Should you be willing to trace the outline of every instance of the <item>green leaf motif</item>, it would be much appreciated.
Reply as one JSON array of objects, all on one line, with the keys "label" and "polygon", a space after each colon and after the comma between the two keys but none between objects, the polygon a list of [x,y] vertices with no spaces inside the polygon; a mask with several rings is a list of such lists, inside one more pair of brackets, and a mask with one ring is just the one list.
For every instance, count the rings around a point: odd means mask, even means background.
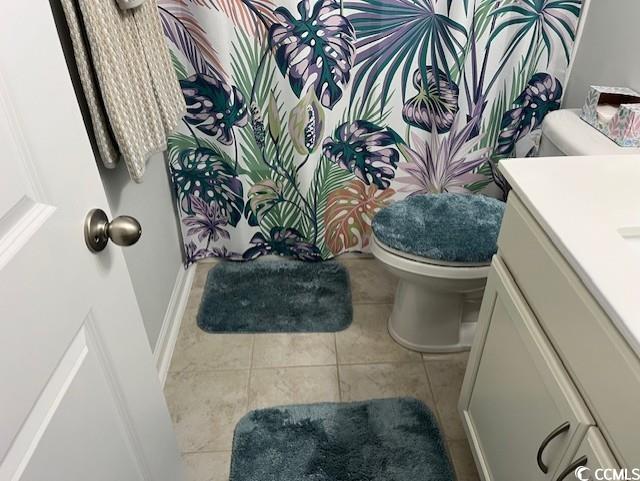
[{"label": "green leaf motif", "polygon": [[466,28],[448,16],[437,13],[435,7],[435,0],[357,0],[345,2],[345,8],[355,12],[347,17],[355,28],[357,41],[356,71],[352,88],[352,101],[364,81],[362,92],[369,92],[379,78],[383,78],[382,85],[382,98],[386,97],[396,76],[396,72],[402,67],[401,76],[401,90],[403,102],[406,96],[407,83],[416,63],[421,72],[422,78],[427,78],[427,66],[442,70],[451,81],[452,61],[460,69],[461,56],[468,36]]},{"label": "green leaf motif", "polygon": [[185,67],[178,58],[176,54],[170,49],[169,51],[173,67],[177,77],[179,81],[186,79],[188,75],[187,71]]},{"label": "green leaf motif", "polygon": [[320,143],[324,129],[324,114],[322,106],[317,98],[313,89],[309,89],[307,93],[290,112],[288,124],[289,133],[294,146],[297,152],[302,155],[307,155],[312,153],[316,150]]},{"label": "green leaf motif", "polygon": [[[180,207],[183,212],[190,215],[194,213],[192,202],[194,197],[198,197],[208,203],[216,202],[231,226],[236,226],[242,217],[244,206],[242,183],[231,165],[227,162],[224,154],[212,145],[207,147],[196,145],[189,145],[185,142],[184,135],[171,135],[169,139],[169,150],[170,170]],[[172,142],[178,142],[178,146],[172,146]]]},{"label": "green leaf motif", "polygon": [[582,0],[521,0],[517,3],[509,4],[496,9],[491,15],[503,19],[492,32],[488,42],[490,43],[494,40],[507,28],[512,34],[502,59],[510,57],[521,42],[531,34],[531,39],[529,47],[529,53],[542,41],[545,46],[547,57],[550,61],[552,49],[552,38],[557,37],[564,52],[567,64],[570,60],[570,49],[574,41],[581,8]]},{"label": "green leaf motif", "polygon": [[248,194],[249,198],[249,203],[253,212],[259,220],[262,219],[267,212],[280,201],[283,200],[281,186],[272,180],[268,179],[257,183],[251,187]]},{"label": "green leaf motif", "polygon": [[269,132],[272,139],[277,144],[282,130],[279,113],[277,106],[276,100],[272,91],[269,96],[268,109],[268,122]]}]

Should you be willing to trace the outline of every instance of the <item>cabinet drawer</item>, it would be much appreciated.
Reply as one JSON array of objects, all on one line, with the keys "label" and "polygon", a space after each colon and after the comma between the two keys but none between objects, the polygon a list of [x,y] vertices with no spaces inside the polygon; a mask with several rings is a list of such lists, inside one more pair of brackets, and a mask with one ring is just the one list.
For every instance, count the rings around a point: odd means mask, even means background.
[{"label": "cabinet drawer", "polygon": [[[477,338],[474,344],[464,382],[460,403],[464,423],[485,481],[510,481],[514,480],[541,481],[546,480],[559,469],[568,452],[574,452],[593,421],[549,343],[499,258],[495,257],[488,281],[479,321]],[[551,436],[561,425],[566,428]]]},{"label": "cabinet drawer", "polygon": [[571,268],[515,194],[511,192],[499,239],[499,256],[503,259],[515,281],[557,351],[621,464],[628,466],[640,466],[640,444],[637,437],[640,432],[640,417],[637,410],[640,405],[640,361]]},{"label": "cabinet drawer", "polygon": [[[577,454],[568,462],[566,467],[557,475],[557,481],[582,481],[595,479],[596,470],[603,469],[614,470],[619,468],[613,455],[598,428],[594,427],[589,429],[585,438],[578,449]],[[582,471],[579,479],[576,475],[576,470],[578,466],[583,467],[588,469]],[[614,479],[611,474],[605,479]],[[602,480],[602,476],[597,476]]]}]

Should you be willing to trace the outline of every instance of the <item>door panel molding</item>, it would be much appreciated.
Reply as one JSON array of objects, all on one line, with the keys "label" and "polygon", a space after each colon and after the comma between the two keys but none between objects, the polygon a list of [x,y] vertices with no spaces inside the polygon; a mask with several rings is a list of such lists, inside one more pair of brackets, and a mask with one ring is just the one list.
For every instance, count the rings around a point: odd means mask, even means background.
[{"label": "door panel molding", "polygon": [[48,426],[68,390],[87,357],[89,350],[85,328],[83,327],[75,337],[36,402],[10,447],[0,466],[0,479],[15,481],[20,479]]},{"label": "door panel molding", "polygon": [[152,481],[152,474],[143,449],[142,444],[136,431],[124,394],[121,384],[118,380],[114,364],[100,332],[98,323],[94,322],[93,317],[86,324],[90,346],[94,349],[102,372],[106,381],[119,415],[126,440],[130,450],[132,452],[142,479],[146,481]]},{"label": "door panel molding", "polygon": [[112,363],[103,342],[92,312],[88,312],[81,328],[73,339],[13,441],[0,465],[0,481],[19,481],[37,449],[51,422],[80,371],[91,355],[96,361],[114,406],[118,413],[120,431],[138,471],[141,480],[151,481],[152,476],[125,402],[122,390],[116,378]]},{"label": "door panel molding", "polygon": [[57,209],[53,206],[35,202],[31,199],[25,196],[4,216],[0,220],[0,269],[2,269],[35,235],[44,225]]},{"label": "door panel molding", "polygon": [[44,186],[40,179],[40,175],[36,164],[31,153],[28,149],[27,137],[23,133],[23,125],[15,107],[11,99],[12,95],[7,83],[0,68],[0,123],[5,124],[4,126],[0,125],[0,132],[8,132],[9,134],[2,139],[5,144],[2,149],[8,149],[10,154],[17,157],[12,160],[11,164],[19,167],[23,174],[21,180],[27,183],[28,188],[26,194],[33,198],[35,202],[51,203],[46,195]]}]

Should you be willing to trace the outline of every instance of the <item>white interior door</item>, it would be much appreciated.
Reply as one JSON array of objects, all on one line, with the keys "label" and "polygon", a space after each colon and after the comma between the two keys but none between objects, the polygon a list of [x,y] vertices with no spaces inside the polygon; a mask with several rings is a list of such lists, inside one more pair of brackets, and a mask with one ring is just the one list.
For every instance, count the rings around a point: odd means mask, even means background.
[{"label": "white interior door", "polygon": [[89,253],[83,238],[83,221],[88,211],[96,206],[109,211],[62,52],[47,0],[3,2],[0,26],[0,480],[76,481],[181,480],[181,463],[171,423],[120,247],[111,244],[99,254]]}]

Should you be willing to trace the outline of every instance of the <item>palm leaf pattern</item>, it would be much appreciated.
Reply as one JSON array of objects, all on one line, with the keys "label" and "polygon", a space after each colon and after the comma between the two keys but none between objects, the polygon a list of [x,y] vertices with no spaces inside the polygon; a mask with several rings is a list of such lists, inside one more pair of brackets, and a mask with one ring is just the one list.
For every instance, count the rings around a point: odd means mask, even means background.
[{"label": "palm leaf pattern", "polygon": [[225,76],[224,69],[216,51],[212,46],[206,32],[200,25],[184,0],[158,0],[159,15],[165,36],[173,43],[188,60],[195,71],[201,73],[221,78]]},{"label": "palm leaf pattern", "polygon": [[570,47],[574,40],[582,1],[578,0],[517,0],[516,2],[497,8],[491,15],[501,17],[501,21],[490,36],[489,43],[497,37],[506,29],[512,31],[509,42],[502,58],[509,58],[521,42],[530,36],[529,51],[533,49],[538,42],[543,41],[549,60],[552,50],[552,39],[557,39],[562,47],[567,63],[570,59]]},{"label": "palm leaf pattern", "polygon": [[357,52],[356,63],[358,70],[354,78],[352,96],[357,92],[359,86],[364,81],[363,92],[369,91],[383,73],[382,89],[383,97],[388,92],[398,69],[402,66],[401,81],[402,98],[404,99],[412,65],[416,60],[423,78],[427,78],[427,67],[443,70],[450,79],[451,65],[457,63],[467,37],[467,31],[464,26],[445,15],[436,12],[434,0],[361,0],[345,2],[345,8],[354,11],[348,18],[355,28],[357,40],[356,45]]},{"label": "palm leaf pattern", "polygon": [[191,3],[211,9],[212,8],[224,13],[227,17],[231,19],[234,25],[245,32],[254,35],[260,36],[264,35],[275,18],[273,11],[276,8],[271,0],[189,0]]},{"label": "palm leaf pattern", "polygon": [[496,168],[501,159],[529,149],[546,114],[558,108],[583,0],[290,0],[159,0],[159,13],[171,50],[171,60],[189,107],[180,130],[170,136],[167,152],[170,172],[180,216],[187,264],[211,256],[248,260],[267,254],[292,256],[307,261],[325,260],[345,252],[367,250],[372,218],[383,206],[407,195],[446,192],[472,194],[507,193],[509,187]]}]

